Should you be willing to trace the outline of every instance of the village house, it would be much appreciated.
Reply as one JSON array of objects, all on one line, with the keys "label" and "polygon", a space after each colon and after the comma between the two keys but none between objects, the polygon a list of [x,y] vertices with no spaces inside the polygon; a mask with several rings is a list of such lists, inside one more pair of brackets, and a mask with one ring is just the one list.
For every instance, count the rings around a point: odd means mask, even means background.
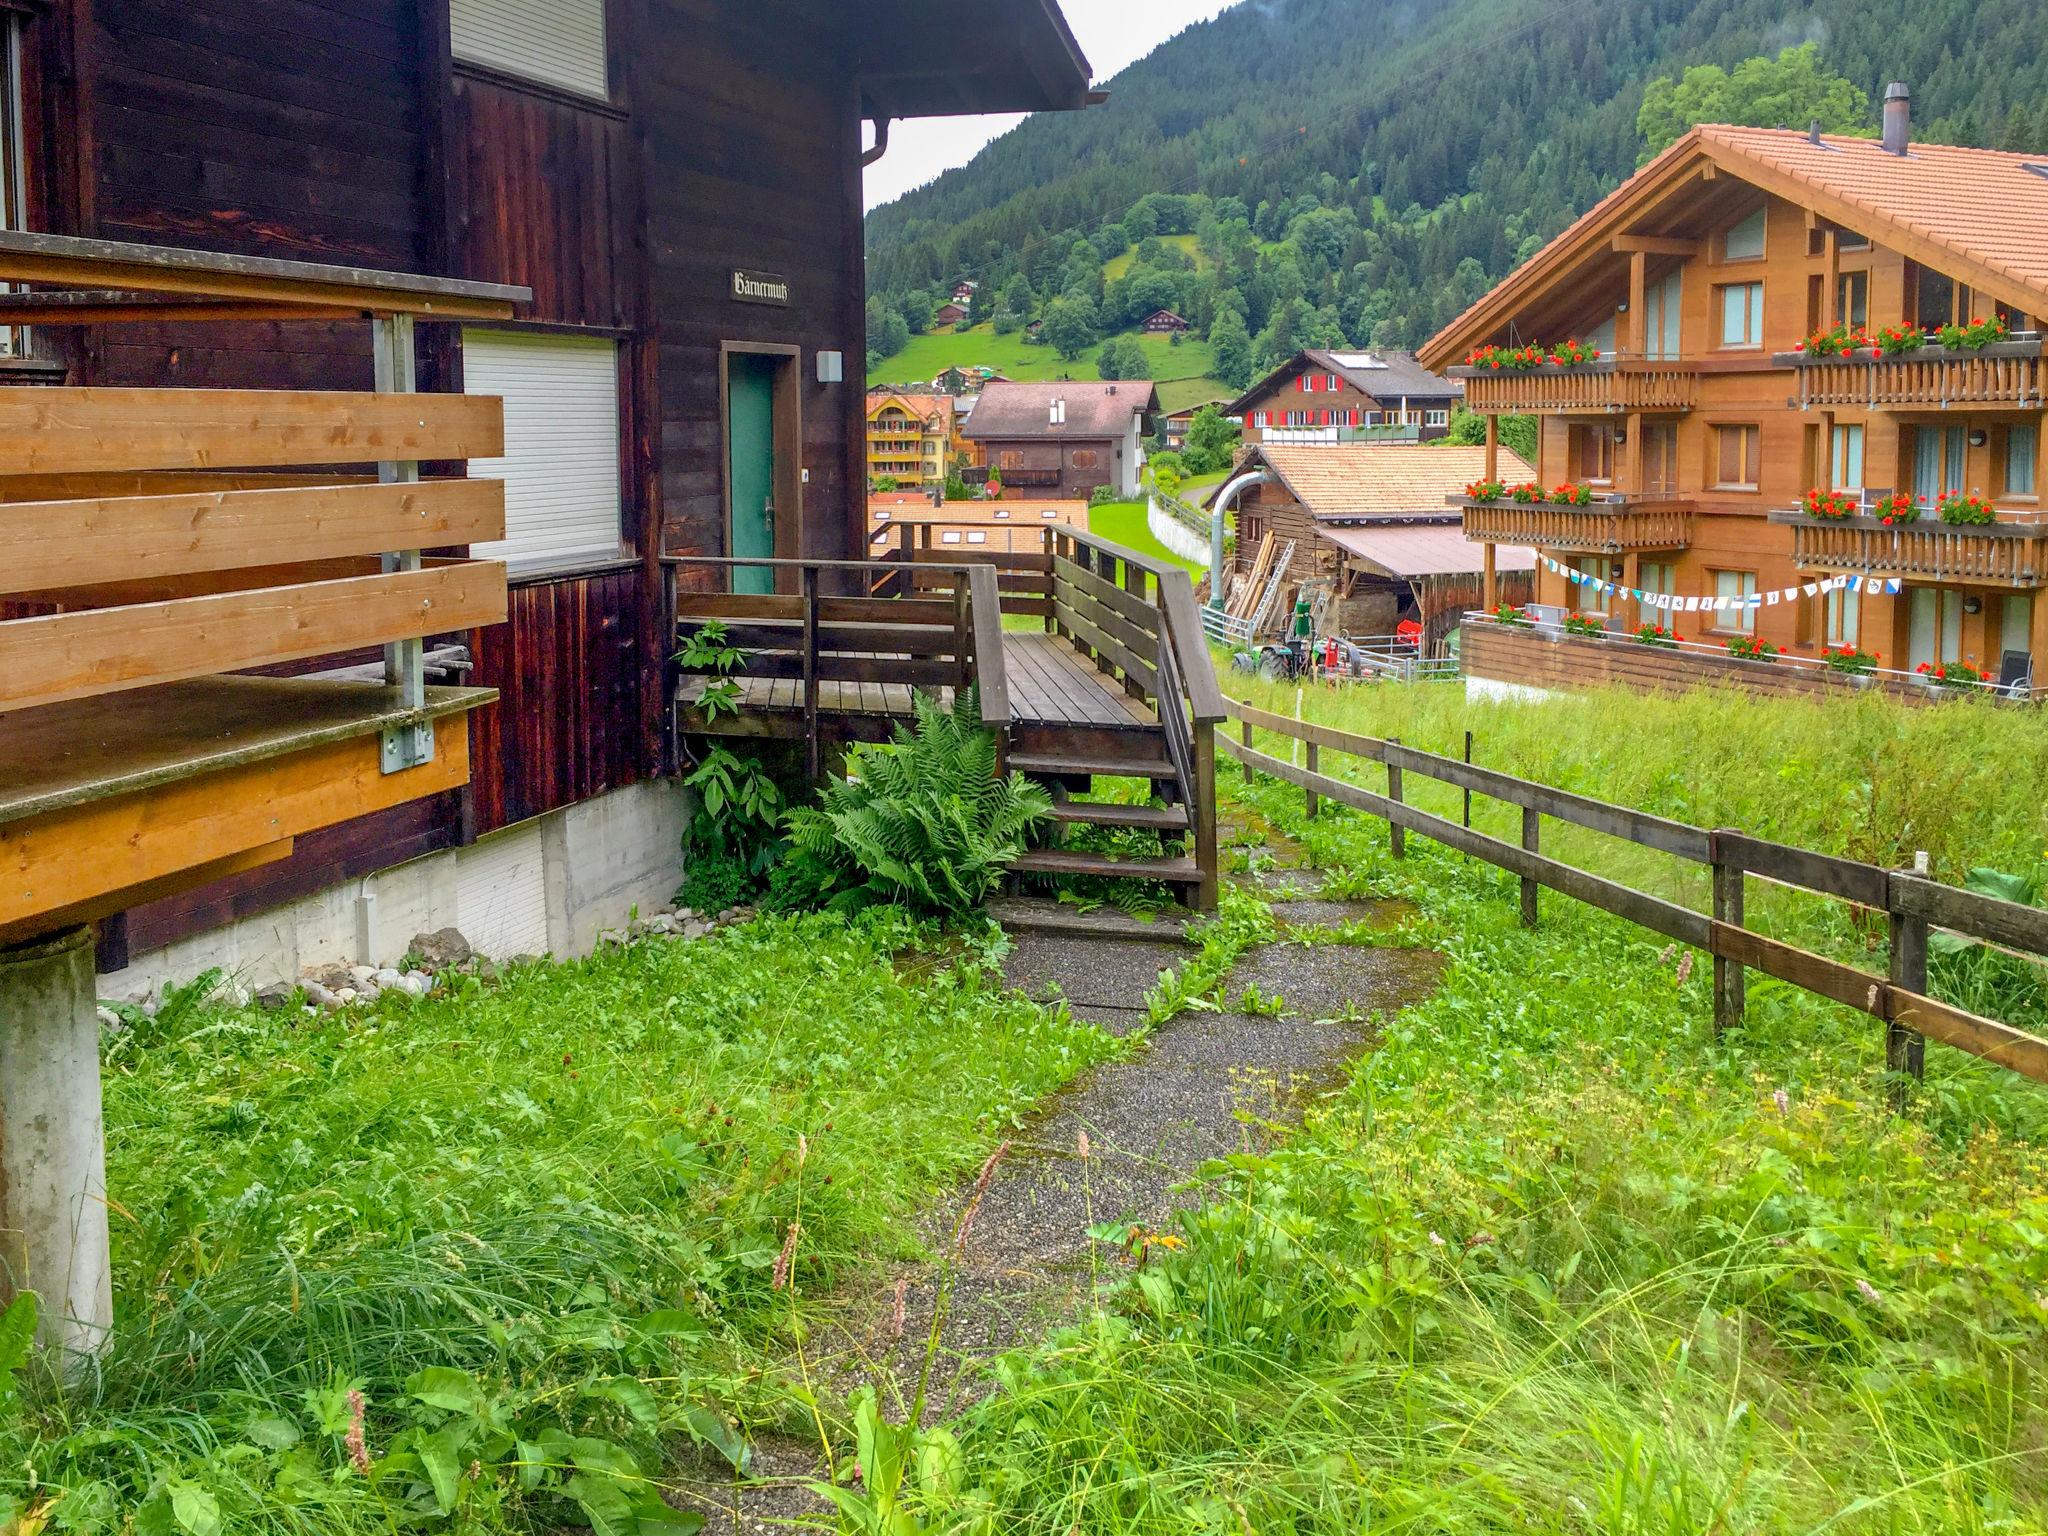
[{"label": "village house", "polygon": [[[1481,473],[1485,450],[1476,446],[1365,443],[1321,446],[1267,445],[1251,448],[1236,465],[1236,475],[1263,475],[1238,501],[1237,540],[1227,575],[1229,610],[1247,617],[1264,605],[1269,624],[1283,621],[1304,589],[1324,601],[1324,632],[1356,637],[1392,635],[1401,624],[1417,624],[1426,651],[1433,655],[1481,597],[1482,553],[1464,538],[1460,515],[1446,503]],[[1495,551],[1495,572],[1507,595],[1526,600],[1536,552],[1507,546]],[[1499,454],[1505,469],[1529,472],[1510,452]]]},{"label": "village house", "polygon": [[956,455],[965,448],[958,435],[957,400],[945,394],[909,394],[891,391],[871,391],[868,397],[867,426],[868,477],[870,484],[887,477],[904,487],[942,487],[952,471]]},{"label": "village house", "polygon": [[1160,309],[1147,316],[1142,323],[1142,329],[1149,334],[1171,335],[1185,333],[1193,328],[1187,320],[1169,309]]},{"label": "village house", "polygon": [[[727,556],[845,558],[864,548],[868,457],[865,393],[845,372],[865,356],[861,173],[870,124],[937,114],[1082,108],[1090,72],[1053,3],[991,0],[970,54],[907,0],[850,9],[813,0],[767,0],[741,9],[656,1],[355,0],[276,8],[233,0],[170,9],[141,0],[0,6],[4,222],[30,230],[530,288],[470,320],[419,328],[417,354],[386,386],[503,399],[503,450],[471,455],[470,473],[505,483],[503,538],[450,543],[509,569],[505,623],[462,621],[426,638],[430,680],[497,690],[467,724],[468,784],[309,831],[278,857],[170,895],[154,892],[99,924],[99,963],[112,996],[221,965],[256,985],[326,962],[390,963],[418,930],[454,926],[489,954],[573,953],[674,894],[685,810],[668,755],[664,585],[765,590],[783,573],[710,563]],[[374,377],[370,327],[356,317],[206,326],[173,318],[88,331],[43,317],[9,336],[0,379],[75,385],[366,391]],[[294,668],[378,672],[373,649],[302,660]]]},{"label": "village house", "polygon": [[[1551,563],[1537,573],[1541,603],[1600,614],[1622,630],[1658,622],[1688,641],[1766,643],[1794,656],[1851,646],[1907,671],[1964,664],[2020,688],[2048,678],[2036,665],[2048,651],[2048,524],[2041,519],[2038,463],[2043,406],[2039,315],[2048,311],[2048,164],[2024,155],[1911,142],[1907,89],[1889,88],[1882,140],[1708,125],[1687,133],[1424,347],[1423,361],[1467,376],[1467,405],[1494,424],[1503,412],[1540,416],[1539,500],[1499,492],[1465,504],[1466,535],[1491,547],[1535,545]],[[1491,465],[1482,479],[1511,482],[1521,471]],[[1597,357],[1558,347],[1570,339],[1597,348]]]},{"label": "village house", "polygon": [[1353,351],[1302,350],[1226,407],[1229,415],[1241,418],[1246,444],[1320,444],[1377,439],[1429,441],[1447,436],[1451,410],[1464,393],[1461,383],[1426,369],[1409,353],[1385,350]]},{"label": "village house", "polygon": [[982,390],[964,432],[1009,499],[1086,501],[1097,487],[1108,486],[1123,500],[1137,497],[1144,458],[1143,442],[1159,405],[1155,388],[1146,381],[1094,382],[1061,381],[1048,383],[993,383]]},{"label": "village house", "polygon": [[959,301],[950,301],[936,308],[933,317],[933,328],[955,326],[968,319],[969,313],[967,306]]},{"label": "village house", "polygon": [[1189,428],[1195,416],[1200,410],[1212,406],[1227,412],[1229,404],[1228,399],[1220,398],[1201,402],[1164,415],[1161,419],[1161,432],[1167,447],[1170,451],[1179,452],[1185,448]]}]

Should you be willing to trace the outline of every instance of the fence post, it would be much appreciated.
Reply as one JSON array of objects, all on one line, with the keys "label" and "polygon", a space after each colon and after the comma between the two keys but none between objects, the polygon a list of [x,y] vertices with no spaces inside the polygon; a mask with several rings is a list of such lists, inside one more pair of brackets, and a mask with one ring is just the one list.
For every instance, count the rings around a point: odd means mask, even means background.
[{"label": "fence post", "polygon": [[1042,530],[1041,541],[1046,563],[1043,594],[1046,605],[1044,624],[1045,632],[1056,637],[1060,632],[1057,610],[1056,578],[1054,572],[1054,563],[1058,553],[1056,537],[1052,528],[1047,527]]},{"label": "fence post", "polygon": [[[1241,742],[1248,753],[1253,749],[1253,728],[1248,719],[1241,722]],[[1255,777],[1253,768],[1248,758],[1242,763],[1245,783],[1249,786]]]},{"label": "fence post", "polygon": [[[1896,910],[1896,899],[1888,895],[1890,938],[1889,979],[1893,987],[1926,996],[1928,984],[1929,926],[1925,919],[1903,915]],[[1924,1078],[1925,1038],[1919,1032],[1890,1019],[1886,1026],[1886,1056],[1889,1075],[1888,1097],[1894,1112],[1904,1110],[1907,1090],[1900,1076],[1908,1075],[1917,1080]]]},{"label": "fence post", "polygon": [[[1721,831],[1710,834],[1710,857],[1712,869],[1712,914],[1715,922],[1736,928],[1744,927],[1744,869],[1724,854]],[[1717,1038],[1743,1022],[1746,990],[1744,967],[1720,954],[1717,950],[1713,958],[1714,1025]]]},{"label": "fence post", "polygon": [[[1388,798],[1398,806],[1403,803],[1403,771],[1395,764],[1391,752],[1387,758]],[[1398,859],[1405,858],[1405,827],[1390,819],[1390,849],[1393,856]],[[1398,738],[1389,738],[1388,748],[1398,748],[1400,743]]]},{"label": "fence post", "polygon": [[803,608],[802,673],[806,743],[806,765],[808,782],[815,783],[820,779],[822,760],[820,707],[819,646],[819,569],[813,565],[804,565],[800,572],[800,585]]},{"label": "fence post", "polygon": [[[1319,773],[1319,746],[1311,740],[1305,744],[1305,763],[1307,771],[1311,774]],[[1312,789],[1305,789],[1306,803],[1306,816],[1311,819],[1316,819],[1319,813],[1320,796]]]},{"label": "fence post", "polygon": [[[1468,831],[1472,824],[1472,791],[1469,785],[1463,790],[1463,825]],[[1464,763],[1469,767],[1473,760],[1474,736],[1472,731],[1468,730],[1464,733]]]},{"label": "fence post", "polygon": [[[1539,915],[1539,884],[1532,876],[1524,875],[1520,881],[1521,923],[1526,927],[1537,927]],[[1540,812],[1533,807],[1523,806],[1522,813],[1521,846],[1528,852],[1535,854],[1540,852]]]}]

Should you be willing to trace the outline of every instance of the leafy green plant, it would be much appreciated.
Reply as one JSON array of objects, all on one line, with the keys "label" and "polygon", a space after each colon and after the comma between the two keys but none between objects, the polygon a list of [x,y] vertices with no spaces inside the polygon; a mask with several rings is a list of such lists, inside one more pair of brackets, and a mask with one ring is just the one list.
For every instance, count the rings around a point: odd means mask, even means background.
[{"label": "leafy green plant", "polygon": [[24,1292],[16,1297],[4,1312],[0,1312],[0,1412],[6,1412],[16,1394],[15,1377],[29,1361],[38,1315],[38,1301],[35,1292]]},{"label": "leafy green plant", "polygon": [[737,715],[741,709],[739,684],[731,677],[745,662],[747,652],[729,643],[729,630],[723,622],[711,621],[696,629],[673,659],[686,671],[711,673],[712,678],[699,697],[698,705],[708,722],[715,722],[723,715]]},{"label": "leafy green plant", "polygon": [[1017,775],[998,776],[997,741],[980,724],[976,690],[962,690],[950,711],[922,693],[917,697],[915,728],[899,727],[892,743],[855,749],[846,778],[834,777],[822,788],[818,806],[793,809],[784,823],[792,847],[824,891],[829,876],[829,904],[840,911],[887,902],[930,914],[960,914],[976,908],[996,889],[1008,867],[1026,848],[1028,835],[1052,813],[1050,795]]}]

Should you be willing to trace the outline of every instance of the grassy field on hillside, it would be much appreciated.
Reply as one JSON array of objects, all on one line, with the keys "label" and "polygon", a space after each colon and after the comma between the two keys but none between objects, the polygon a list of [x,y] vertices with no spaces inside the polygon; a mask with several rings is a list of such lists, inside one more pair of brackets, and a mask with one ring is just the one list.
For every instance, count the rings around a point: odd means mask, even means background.
[{"label": "grassy field on hillside", "polygon": [[[1193,260],[1198,273],[1206,271],[1213,265],[1201,249],[1198,237],[1192,234],[1159,236],[1162,245],[1178,249]],[[1137,251],[1136,245],[1132,245],[1121,254],[1105,263],[1103,273],[1105,281],[1114,281],[1126,275],[1135,263]]]},{"label": "grassy field on hillside", "polygon": [[1155,539],[1149,529],[1146,502],[1108,503],[1089,510],[1089,528],[1091,532],[1156,560],[1181,566],[1198,579],[1206,574],[1206,570],[1173,554]]},{"label": "grassy field on hillside", "polygon": [[[945,329],[912,338],[905,350],[885,360],[869,373],[869,384],[927,382],[949,367],[989,366],[1020,382],[1047,381],[1065,377],[1092,382],[1100,377],[1095,363],[1099,344],[1071,363],[1061,360],[1052,347],[1027,343],[1022,332],[999,336],[985,323],[966,332]],[[1203,393],[1229,394],[1227,387],[1209,377],[1215,363],[1209,344],[1191,336],[1176,348],[1166,336],[1137,337],[1150,362],[1154,381],[1205,380]]]}]

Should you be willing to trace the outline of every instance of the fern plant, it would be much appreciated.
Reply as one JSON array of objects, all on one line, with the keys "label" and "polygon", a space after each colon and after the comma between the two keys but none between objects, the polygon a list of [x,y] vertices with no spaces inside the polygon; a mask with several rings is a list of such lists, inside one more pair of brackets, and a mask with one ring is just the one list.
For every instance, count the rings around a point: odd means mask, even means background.
[{"label": "fern plant", "polygon": [[915,730],[899,727],[888,745],[855,748],[846,777],[829,779],[816,806],[792,810],[784,823],[793,852],[778,883],[778,899],[790,905],[826,904],[840,911],[888,902],[931,914],[954,915],[975,909],[996,889],[1010,864],[1025,851],[1030,832],[1052,814],[1049,793],[1019,776],[999,777],[996,739],[980,725],[975,690],[960,691],[951,710],[919,694]]}]

